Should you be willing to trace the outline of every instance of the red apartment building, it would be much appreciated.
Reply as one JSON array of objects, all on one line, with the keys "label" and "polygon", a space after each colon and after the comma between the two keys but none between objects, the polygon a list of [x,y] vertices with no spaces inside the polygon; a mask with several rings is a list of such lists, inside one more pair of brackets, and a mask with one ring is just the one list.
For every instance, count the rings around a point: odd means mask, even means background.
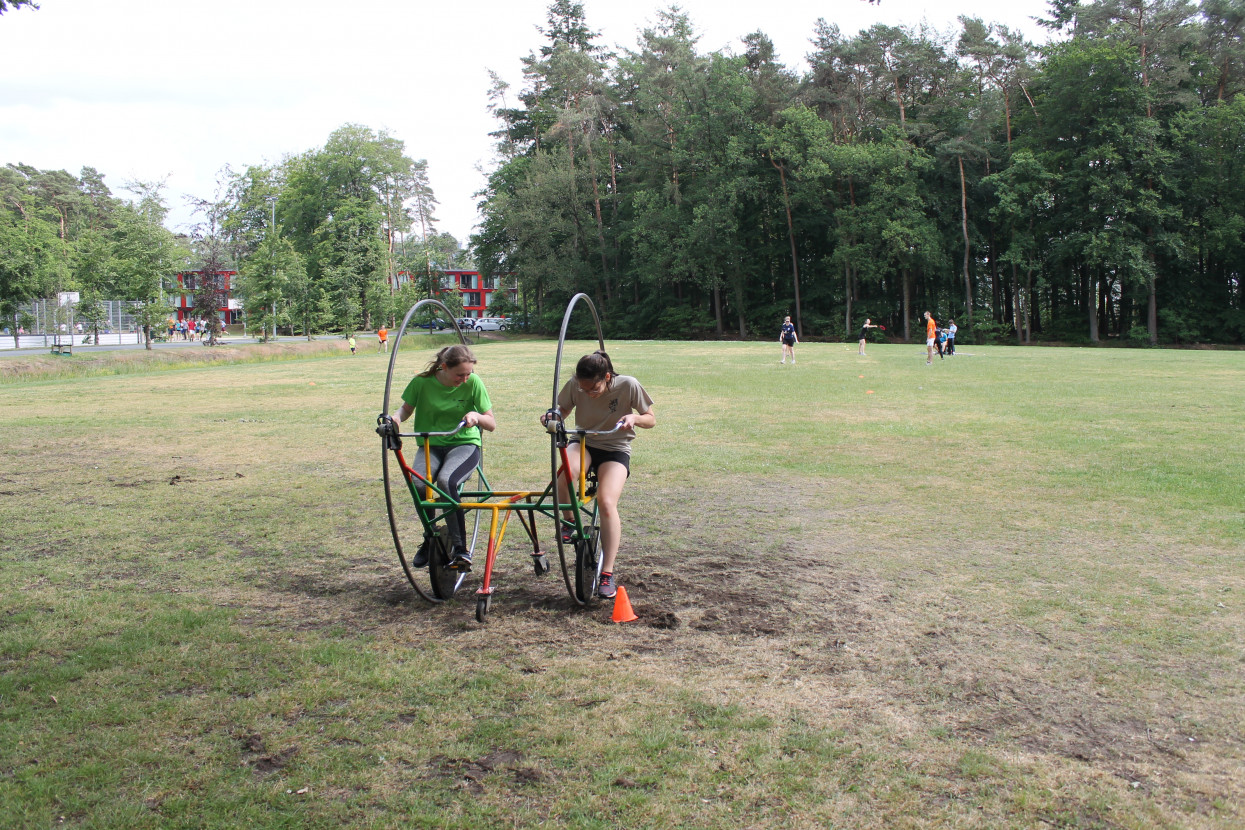
[{"label": "red apartment building", "polygon": [[[488,316],[488,310],[496,291],[508,291],[511,300],[517,302],[518,286],[500,287],[497,277],[483,277],[478,271],[448,270],[441,272],[441,293],[456,291],[461,298],[465,316],[475,318]],[[194,294],[202,275],[202,271],[187,271],[177,273],[178,293],[171,294],[169,299],[178,320],[187,319],[194,315]],[[242,322],[242,301],[232,297],[237,271],[220,271],[226,282],[226,303],[218,311],[224,325]],[[413,276],[404,271],[396,275],[396,289],[419,277]]]},{"label": "red apartment building", "polygon": [[[176,277],[180,293],[170,294],[169,301],[175,311],[177,320],[189,319],[194,314],[194,293],[198,287],[198,281],[202,275],[201,271],[178,272]],[[226,304],[217,310],[224,326],[243,321],[241,301],[232,297],[237,272],[231,270],[217,272],[226,280],[225,289]]]},{"label": "red apartment building", "polygon": [[[441,276],[440,293],[456,291],[461,298],[465,316],[475,318],[489,316],[488,307],[492,304],[495,291],[508,291],[511,300],[517,302],[518,294],[517,283],[508,287],[503,286],[498,277],[484,277],[477,271],[455,270],[437,271]],[[412,281],[417,281],[422,277],[403,271],[397,273],[395,289],[400,288]]]}]

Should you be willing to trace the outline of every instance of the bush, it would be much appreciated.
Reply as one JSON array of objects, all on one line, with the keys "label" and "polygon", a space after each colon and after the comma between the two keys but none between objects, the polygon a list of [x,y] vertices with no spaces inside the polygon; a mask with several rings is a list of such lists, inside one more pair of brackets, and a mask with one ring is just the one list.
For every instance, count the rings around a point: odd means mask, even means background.
[{"label": "bush", "polygon": [[[1165,342],[1189,343],[1202,342],[1205,338],[1203,332],[1187,310],[1178,310],[1170,308],[1159,308],[1158,313],[1158,331],[1160,339]],[[1148,331],[1145,340],[1148,342]]]},{"label": "bush", "polygon": [[1135,346],[1142,346],[1149,345],[1150,337],[1148,327],[1140,324],[1135,324],[1130,327],[1125,338],[1126,342]]},{"label": "bush", "polygon": [[[1089,342],[1088,327],[1084,318],[1079,315],[1073,316],[1063,316],[1047,321],[1040,332],[1040,339],[1046,341],[1057,341],[1076,344]],[[1039,338],[1035,334],[1035,340]]]},{"label": "bush", "polygon": [[1212,339],[1217,338],[1217,342],[1238,343],[1245,341],[1245,310],[1237,308],[1224,309],[1219,316],[1214,327],[1214,334]]},{"label": "bush", "polygon": [[966,327],[960,328],[956,338],[957,344],[1000,345],[1017,344],[1015,328],[1009,323],[990,320],[974,321],[972,328]]},{"label": "bush", "polygon": [[683,338],[702,336],[714,331],[715,325],[713,318],[696,309],[686,306],[671,306],[662,311],[657,321],[656,333],[658,337]]},{"label": "bush", "polygon": [[807,312],[802,315],[803,330],[806,338],[815,338],[820,340],[839,341],[844,340],[846,333],[843,327],[843,319],[838,316],[830,317]]}]

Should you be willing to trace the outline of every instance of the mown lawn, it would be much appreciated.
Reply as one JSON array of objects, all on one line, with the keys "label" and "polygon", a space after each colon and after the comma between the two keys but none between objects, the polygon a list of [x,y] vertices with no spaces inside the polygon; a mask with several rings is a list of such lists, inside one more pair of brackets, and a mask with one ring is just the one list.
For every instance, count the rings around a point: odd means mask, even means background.
[{"label": "mown lawn", "polygon": [[[641,619],[614,626],[608,605],[573,608],[557,571],[537,580],[516,529],[506,536],[489,622],[475,623],[473,597],[431,608],[407,586],[389,540],[376,435],[387,360],[315,343],[305,355],[270,349],[205,366],[126,365],[123,372],[5,367],[0,406],[0,826],[807,827],[1239,827],[1245,824],[1245,355],[1239,352],[973,347],[930,367],[917,346],[801,344],[798,366],[778,366],[778,344],[622,342],[609,345],[620,371],[638,376],[655,400],[659,426],[637,438],[618,573]],[[485,447],[488,476],[496,488],[538,488],[548,475],[548,438],[535,421],[552,399],[554,342],[497,340],[476,346],[500,425]],[[410,339],[399,360],[407,376],[431,356]],[[590,344],[568,344],[568,365]]]}]

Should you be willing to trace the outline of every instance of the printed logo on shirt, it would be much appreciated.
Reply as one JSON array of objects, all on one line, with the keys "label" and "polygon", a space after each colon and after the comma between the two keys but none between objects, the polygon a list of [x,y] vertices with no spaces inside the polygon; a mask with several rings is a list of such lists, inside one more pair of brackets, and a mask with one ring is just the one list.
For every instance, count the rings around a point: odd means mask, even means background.
[{"label": "printed logo on shirt", "polygon": [[611,413],[616,413],[619,399],[615,398],[608,403],[608,408]]}]

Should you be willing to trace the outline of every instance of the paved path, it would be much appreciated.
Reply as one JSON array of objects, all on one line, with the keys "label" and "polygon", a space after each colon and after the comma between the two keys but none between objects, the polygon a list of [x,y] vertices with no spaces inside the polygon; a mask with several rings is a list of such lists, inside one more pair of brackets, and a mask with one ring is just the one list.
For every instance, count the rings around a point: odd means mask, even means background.
[{"label": "paved path", "polygon": [[[14,350],[11,336],[0,335],[0,359],[7,357],[18,357],[50,353],[51,335],[48,336],[48,344],[26,345],[35,336],[23,335],[21,348]],[[72,350],[79,354],[103,351],[133,350],[146,348],[142,344],[128,343],[119,344],[106,342],[101,345],[84,345],[76,341]],[[170,340],[172,341],[156,341],[152,344],[154,349],[172,349],[192,347],[204,347],[201,341]],[[218,345],[248,344],[260,342],[258,337],[228,335],[218,339]],[[304,337],[287,337],[279,338],[276,342],[294,340],[305,341]],[[360,334],[355,336],[361,345],[369,339],[369,335]],[[376,339],[373,333],[370,338],[374,344]]]}]

